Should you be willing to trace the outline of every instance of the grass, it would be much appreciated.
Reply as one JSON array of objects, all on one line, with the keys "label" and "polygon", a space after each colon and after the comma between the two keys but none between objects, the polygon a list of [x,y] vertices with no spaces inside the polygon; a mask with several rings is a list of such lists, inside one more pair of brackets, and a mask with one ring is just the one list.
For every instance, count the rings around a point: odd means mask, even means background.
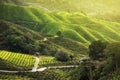
[{"label": "grass", "polygon": [[[108,42],[115,41],[119,41],[120,39],[120,34],[119,36],[120,30],[120,24],[116,22],[111,22],[103,20],[93,19],[95,18],[90,18],[81,13],[77,13],[59,12],[50,12],[44,11],[40,9],[26,6],[6,5],[1,4],[0,7],[1,11],[0,16],[1,14],[0,19],[2,19],[7,20],[12,22],[26,27],[43,33],[45,34],[52,35],[56,35],[57,31],[61,31],[63,36],[63,37],[72,39],[73,40],[78,41],[84,43],[91,43],[92,41],[99,40],[110,41]],[[22,16],[22,17],[20,16],[21,14]]]},{"label": "grass", "polygon": [[[58,42],[65,45],[65,43],[61,43],[64,42],[69,42],[67,43],[66,44],[66,46],[60,45],[61,44],[56,44],[56,42],[52,42],[49,40],[45,42],[43,40],[43,35],[22,26],[17,25],[10,22],[4,21],[5,20],[0,20],[0,26],[1,24],[0,31],[1,36],[0,39],[1,41],[0,46],[1,44],[0,48],[2,49],[11,51],[16,52],[24,53],[29,54],[27,53],[31,54],[34,54],[35,51],[33,49],[31,53],[30,53],[30,49],[29,48],[32,48],[30,47],[28,48],[28,46],[30,46],[32,45],[28,45],[30,44],[34,45],[33,47],[36,46],[41,46],[37,48],[41,48],[42,45],[46,46],[44,47],[43,48],[43,52],[42,50],[38,51],[42,54],[48,55],[52,55],[53,56],[56,52],[57,50],[61,50],[65,51],[64,50],[68,52],[68,53],[72,53],[73,54],[78,53],[76,54],[83,53],[81,54],[87,53],[86,50],[87,52],[87,48],[84,47],[84,43],[83,46],[81,43],[80,45],[77,43],[80,43],[73,40],[69,39],[66,38],[62,40],[62,38],[58,39],[57,38],[57,43]],[[71,45],[71,46],[68,50],[67,46],[68,46]],[[26,44],[28,44],[27,47],[26,47],[25,43]],[[48,32],[49,30],[51,28],[48,28]],[[73,48],[72,46],[73,44]],[[29,49],[28,51],[27,49],[28,49]],[[27,52],[24,52],[25,51]]]},{"label": "grass", "polygon": [[[0,65],[0,70],[32,70],[33,67],[35,62],[35,57],[34,56],[25,54],[12,52],[1,50],[0,51],[0,63],[1,67]],[[77,64],[77,62],[79,60],[75,60],[66,62],[61,62],[56,60],[55,57],[49,56],[42,56],[42,55],[39,57],[40,61],[38,65],[38,68],[43,67],[56,66],[61,65],[61,66],[65,65],[69,65],[75,63],[73,64]]]},{"label": "grass", "polygon": [[[85,5],[84,7],[80,7],[79,8],[83,8],[83,11],[85,7],[89,7],[84,11],[87,12],[93,12],[96,14],[93,10],[97,10],[98,12],[102,10],[103,11],[107,10],[112,12],[113,10],[117,11],[119,8],[117,4],[116,3],[117,8],[116,9],[110,6],[112,2],[112,0],[108,2],[107,6],[109,6],[109,9],[105,7],[106,4],[101,5],[103,8],[100,7],[98,3],[103,3],[107,1],[108,0],[106,0],[99,2],[99,0],[98,0],[97,4],[93,7],[90,7],[87,5],[88,3],[92,5],[96,3],[91,2],[95,0],[90,0],[84,3],[86,3],[87,4],[83,4],[85,0],[80,0],[82,1],[77,3],[74,5],[71,0],[68,4],[66,0],[59,1],[54,0],[44,1],[46,0],[42,0],[40,1],[41,5],[38,6],[33,0],[32,6],[36,6],[41,8],[42,9],[32,7],[30,6],[19,6],[11,4],[0,4],[0,8],[1,12],[0,15],[0,19],[3,19],[12,22],[16,24],[23,25],[20,27],[24,27],[23,26],[48,35],[52,35],[54,36],[59,31],[61,31],[63,38],[56,38],[51,40],[51,41],[62,49],[77,54],[81,53],[79,54],[87,53],[87,49],[85,45],[85,44],[89,44],[94,41],[97,40],[101,40],[111,42],[120,40],[120,23],[114,22],[109,22],[112,21],[119,21],[119,10],[117,14],[111,13],[117,16],[112,16],[106,17],[107,14],[102,15],[104,16],[98,15],[96,17],[104,19],[104,18],[110,20],[110,21],[101,20],[93,18],[91,18],[81,13],[68,13],[75,10],[78,11],[75,9],[75,5],[78,7],[78,5],[80,6],[80,3],[81,3],[82,6]],[[35,61],[34,57],[31,55],[27,55],[19,53],[4,51],[0,51],[0,66],[1,64],[0,69],[14,70],[29,69],[31,70],[34,65]],[[39,56],[40,60],[39,67],[49,66],[58,65],[62,65],[69,64],[69,62],[67,63],[63,63],[55,60],[55,58],[50,56]],[[21,34],[23,34],[28,31],[23,29],[25,28],[20,28],[14,25],[14,27],[12,27],[12,30],[16,30]],[[35,34],[31,37],[34,39],[34,35],[38,35],[36,37],[40,39],[41,39],[41,35],[40,37],[39,34],[35,33],[31,30],[23,36],[28,36],[31,34]],[[120,76],[116,72],[110,75],[112,80],[120,79]],[[58,12],[43,11],[48,8],[57,11],[55,8],[64,12]],[[4,33],[6,26],[0,26],[0,32]],[[0,75],[2,78],[6,75]],[[8,76],[11,78],[14,76],[10,75]],[[70,6],[71,2],[73,5],[73,7]],[[64,5],[57,5],[58,3]],[[17,77],[22,78],[18,76],[14,75]],[[25,1],[29,1],[31,0],[27,0]],[[49,3],[53,2],[53,4]],[[45,6],[45,8],[43,7],[41,6]],[[68,11],[69,12],[65,12],[64,11]],[[37,3],[38,0],[36,0]],[[81,9],[78,9],[80,11]],[[11,26],[11,24],[8,25]],[[4,42],[5,41],[1,42],[4,43]],[[1,34],[0,35],[1,38]]]},{"label": "grass", "polygon": [[76,41],[66,38],[62,38],[58,37],[59,38],[53,38],[49,39],[49,40],[58,45],[63,47],[64,48],[69,50],[73,52],[71,53],[78,54],[86,54],[88,50],[87,47],[89,47],[85,44],[80,43]]},{"label": "grass", "polygon": [[79,1],[80,0],[68,0],[70,1],[66,0],[57,1],[55,0],[33,0],[35,1],[30,0],[26,0],[22,1],[18,0],[14,1],[16,0],[1,0],[0,3],[7,3],[20,5],[24,5],[28,6],[35,7],[42,9],[46,11],[60,12],[62,11],[71,12],[75,13],[73,12],[81,12],[87,15],[101,19],[106,20],[112,21],[116,21],[120,22],[120,16],[119,12],[120,14],[119,8],[120,6],[119,5],[120,1],[118,0],[114,1],[112,0],[106,1],[108,0],[96,0],[98,1],[90,0],[86,0],[88,1],[83,0]]},{"label": "grass", "polygon": [[[35,57],[34,56],[25,54],[12,52],[1,50],[0,53],[0,63],[1,67],[0,65],[0,70],[31,70],[33,68],[35,61]],[[64,65],[71,63],[72,62],[66,62],[68,63],[64,62],[61,62],[56,60],[55,57],[47,56],[42,56],[42,54],[39,58],[40,60],[38,68],[48,66]]]},{"label": "grass", "polygon": [[0,66],[2,70],[3,69],[9,69],[16,70],[19,69],[17,70],[22,69],[32,69],[33,65],[34,67],[35,60],[33,56],[24,54],[17,53],[5,51],[0,51],[0,62],[2,66]]},{"label": "grass", "polygon": [[61,62],[57,61],[56,60],[54,57],[48,56],[40,56],[39,58],[40,60],[39,65],[40,67],[44,66],[42,67],[46,66],[50,66],[55,65]]}]

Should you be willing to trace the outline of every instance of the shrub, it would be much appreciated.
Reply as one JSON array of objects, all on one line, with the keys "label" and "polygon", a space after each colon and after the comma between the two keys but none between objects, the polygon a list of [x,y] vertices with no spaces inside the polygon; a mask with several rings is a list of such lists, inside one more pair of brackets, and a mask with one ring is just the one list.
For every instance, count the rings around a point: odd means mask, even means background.
[{"label": "shrub", "polygon": [[103,54],[105,47],[106,49],[106,44],[103,42],[99,40],[97,41],[95,41],[92,43],[91,44],[89,47],[89,55],[92,60],[96,60],[102,58],[103,58],[104,55]]},{"label": "shrub", "polygon": [[70,57],[67,52],[63,51],[58,51],[55,56],[56,59],[60,61],[66,61],[70,60]]}]

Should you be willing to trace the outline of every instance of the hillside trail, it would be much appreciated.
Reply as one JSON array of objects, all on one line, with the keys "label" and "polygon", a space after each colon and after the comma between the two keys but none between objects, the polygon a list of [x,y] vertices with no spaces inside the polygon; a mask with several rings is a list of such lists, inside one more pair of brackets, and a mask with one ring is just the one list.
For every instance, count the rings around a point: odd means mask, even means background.
[{"label": "hillside trail", "polygon": [[[48,69],[58,69],[67,68],[65,69],[70,68],[75,68],[80,66],[78,65],[69,65],[65,66],[54,66],[44,67],[34,70],[26,71],[20,71],[22,72],[42,72]],[[19,71],[12,71],[4,70],[0,70],[0,72],[9,73],[16,73],[21,72]]]},{"label": "hillside trail", "polygon": [[[20,71],[22,72],[40,72],[44,71],[48,69],[56,69],[69,68],[75,68],[80,66],[78,65],[68,65],[66,66],[54,66],[44,67],[34,70],[26,71]],[[9,73],[16,73],[21,72],[19,71],[12,71],[4,70],[0,70],[0,72]]]},{"label": "hillside trail", "polygon": [[[62,68],[75,68],[75,67],[79,67],[79,65],[66,65],[66,66],[48,66],[48,67],[41,67],[41,68],[38,68],[39,61],[40,61],[38,57],[35,57],[35,63],[34,63],[34,67],[32,68],[32,70],[29,71],[21,71],[21,72],[42,72],[42,71],[45,71],[46,69],[62,69]],[[20,71],[9,71],[9,70],[0,70],[0,72],[4,72],[4,73],[17,73],[20,72]],[[38,69],[37,68],[38,68]]]},{"label": "hillside trail", "polygon": [[36,71],[40,60],[39,59],[38,57],[35,57],[35,61],[34,66],[32,69],[33,72]]}]

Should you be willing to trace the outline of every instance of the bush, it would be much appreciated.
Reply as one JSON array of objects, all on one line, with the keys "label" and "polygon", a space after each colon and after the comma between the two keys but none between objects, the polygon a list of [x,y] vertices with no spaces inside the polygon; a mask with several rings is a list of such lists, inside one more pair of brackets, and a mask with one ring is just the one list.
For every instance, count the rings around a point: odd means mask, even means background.
[{"label": "bush", "polygon": [[97,41],[92,42],[90,46],[89,47],[89,55],[92,60],[97,60],[104,57],[103,53],[105,48],[106,48],[106,44],[103,42],[99,40]]},{"label": "bush", "polygon": [[47,43],[43,43],[43,42],[39,44],[40,48],[40,51],[42,54],[43,55],[55,56],[56,52],[57,52],[57,48],[54,44],[46,42]]},{"label": "bush", "polygon": [[34,78],[34,80],[66,80],[62,74],[63,72],[62,71],[54,70],[47,70],[42,72],[28,73],[23,73],[23,75],[27,75],[29,77]]},{"label": "bush", "polygon": [[55,56],[56,59],[60,61],[66,61],[70,60],[70,57],[67,52],[63,51],[58,51]]}]

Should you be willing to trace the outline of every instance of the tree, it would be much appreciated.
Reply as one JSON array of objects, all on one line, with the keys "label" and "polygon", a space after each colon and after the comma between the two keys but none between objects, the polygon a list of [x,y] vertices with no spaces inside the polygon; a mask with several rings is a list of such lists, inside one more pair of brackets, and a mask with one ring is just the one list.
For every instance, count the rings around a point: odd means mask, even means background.
[{"label": "tree", "polygon": [[70,60],[70,57],[67,52],[62,51],[58,51],[55,56],[56,59],[60,61],[66,61]]},{"label": "tree", "polygon": [[101,58],[105,55],[103,55],[104,50],[106,47],[106,43],[103,42],[99,40],[97,41],[92,42],[90,46],[89,47],[89,55],[92,60],[96,60]]},{"label": "tree", "polygon": [[109,65],[113,65],[117,70],[120,66],[120,42],[116,42],[109,44],[105,50],[105,53],[108,59],[108,60],[111,64]]},{"label": "tree", "polygon": [[13,35],[11,34],[12,35],[7,35],[5,39],[6,40],[8,49],[12,51],[16,51],[21,52],[23,49],[22,45],[25,46],[24,43],[23,36],[18,36],[14,34]]}]

